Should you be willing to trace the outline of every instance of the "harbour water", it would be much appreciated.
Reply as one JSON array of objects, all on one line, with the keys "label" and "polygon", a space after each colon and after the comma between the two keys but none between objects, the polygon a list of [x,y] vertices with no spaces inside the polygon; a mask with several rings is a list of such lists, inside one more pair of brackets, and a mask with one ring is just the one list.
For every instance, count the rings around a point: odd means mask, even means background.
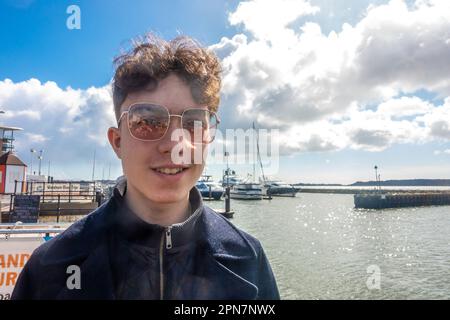
[{"label": "harbour water", "polygon": [[[231,207],[237,212],[232,221],[241,228],[257,237],[262,243],[268,256],[277,279],[282,299],[449,299],[450,292],[450,206],[445,206],[376,210],[364,210],[354,209],[353,196],[344,194],[318,194],[300,193],[294,198],[276,198],[269,200],[250,202],[234,200]],[[375,269],[380,271],[379,290],[367,285],[369,277],[373,278]]]}]

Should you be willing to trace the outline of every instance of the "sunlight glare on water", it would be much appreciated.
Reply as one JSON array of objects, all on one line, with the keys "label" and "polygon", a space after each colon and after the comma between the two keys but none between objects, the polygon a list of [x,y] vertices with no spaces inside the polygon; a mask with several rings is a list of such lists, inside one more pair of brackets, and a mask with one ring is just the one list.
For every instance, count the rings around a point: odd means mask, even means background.
[{"label": "sunlight glare on water", "polygon": [[[294,198],[275,198],[271,200],[253,201],[232,200],[232,208],[236,213],[232,220],[236,225],[258,238],[262,243],[268,256],[277,279],[282,299],[447,299],[450,294],[450,210],[449,206],[374,210],[366,210],[354,209],[353,196],[342,194],[317,194],[300,193]],[[367,272],[367,268],[373,265],[379,267],[381,272],[380,289],[369,289],[366,283],[371,274]]]}]

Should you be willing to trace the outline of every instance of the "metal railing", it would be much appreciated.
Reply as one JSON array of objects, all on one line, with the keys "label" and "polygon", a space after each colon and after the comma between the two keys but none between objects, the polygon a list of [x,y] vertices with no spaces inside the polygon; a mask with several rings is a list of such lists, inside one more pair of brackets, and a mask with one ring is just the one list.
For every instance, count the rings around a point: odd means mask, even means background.
[{"label": "metal railing", "polygon": [[[97,203],[98,207],[105,199],[104,195],[96,189],[96,182],[78,181],[55,181],[51,182],[21,181],[16,180],[14,184],[14,192],[10,193],[9,210],[9,215],[14,209],[14,199],[16,195],[40,195],[40,203],[49,206],[54,203],[54,208],[46,208],[40,205],[39,214],[49,216],[56,215],[56,222],[59,222],[61,215],[74,215],[76,211],[76,215],[85,215],[92,211],[93,207],[86,207],[85,203]],[[65,203],[71,203],[70,208],[63,208]]]},{"label": "metal railing", "polygon": [[51,234],[58,234],[62,232],[66,229],[68,225],[60,225],[56,226],[53,224],[46,224],[24,223],[0,223],[0,235],[5,235],[7,240],[12,235],[20,235],[41,234],[45,234],[47,237]]},{"label": "metal railing", "polygon": [[52,228],[50,229],[0,229],[0,234],[35,234],[33,233],[41,234],[60,233],[64,231],[64,229]]},{"label": "metal railing", "polygon": [[[14,187],[14,191],[12,195],[20,194],[37,195],[41,195],[41,202],[54,202],[59,195],[60,200],[66,200],[69,202],[79,200],[92,200],[92,203],[96,201],[96,182],[76,181],[56,181],[52,182],[38,181],[21,181],[15,180]],[[62,188],[54,188],[58,185],[62,185]],[[81,188],[82,185],[88,188]],[[75,185],[79,188],[74,188]],[[69,186],[66,188],[63,186]]]}]

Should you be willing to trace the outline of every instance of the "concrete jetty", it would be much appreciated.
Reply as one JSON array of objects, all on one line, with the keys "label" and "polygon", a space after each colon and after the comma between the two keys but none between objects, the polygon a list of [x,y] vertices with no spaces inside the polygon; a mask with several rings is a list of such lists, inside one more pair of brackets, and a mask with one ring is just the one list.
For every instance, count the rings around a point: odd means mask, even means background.
[{"label": "concrete jetty", "polygon": [[405,193],[383,192],[377,191],[379,192],[363,193],[354,194],[354,200],[355,208],[374,209],[394,208],[405,207],[427,206],[450,205],[450,192],[411,192]]}]

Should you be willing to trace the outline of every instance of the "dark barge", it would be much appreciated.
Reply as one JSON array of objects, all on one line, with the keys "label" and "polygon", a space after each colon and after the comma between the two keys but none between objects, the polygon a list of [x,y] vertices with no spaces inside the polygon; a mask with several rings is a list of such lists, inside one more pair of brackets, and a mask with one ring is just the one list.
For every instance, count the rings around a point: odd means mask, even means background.
[{"label": "dark barge", "polygon": [[355,208],[374,209],[396,208],[405,207],[430,206],[450,205],[450,191],[440,192],[439,191],[433,192],[427,192],[405,192],[401,193],[385,192],[374,192],[358,193],[354,195],[354,200]]}]

